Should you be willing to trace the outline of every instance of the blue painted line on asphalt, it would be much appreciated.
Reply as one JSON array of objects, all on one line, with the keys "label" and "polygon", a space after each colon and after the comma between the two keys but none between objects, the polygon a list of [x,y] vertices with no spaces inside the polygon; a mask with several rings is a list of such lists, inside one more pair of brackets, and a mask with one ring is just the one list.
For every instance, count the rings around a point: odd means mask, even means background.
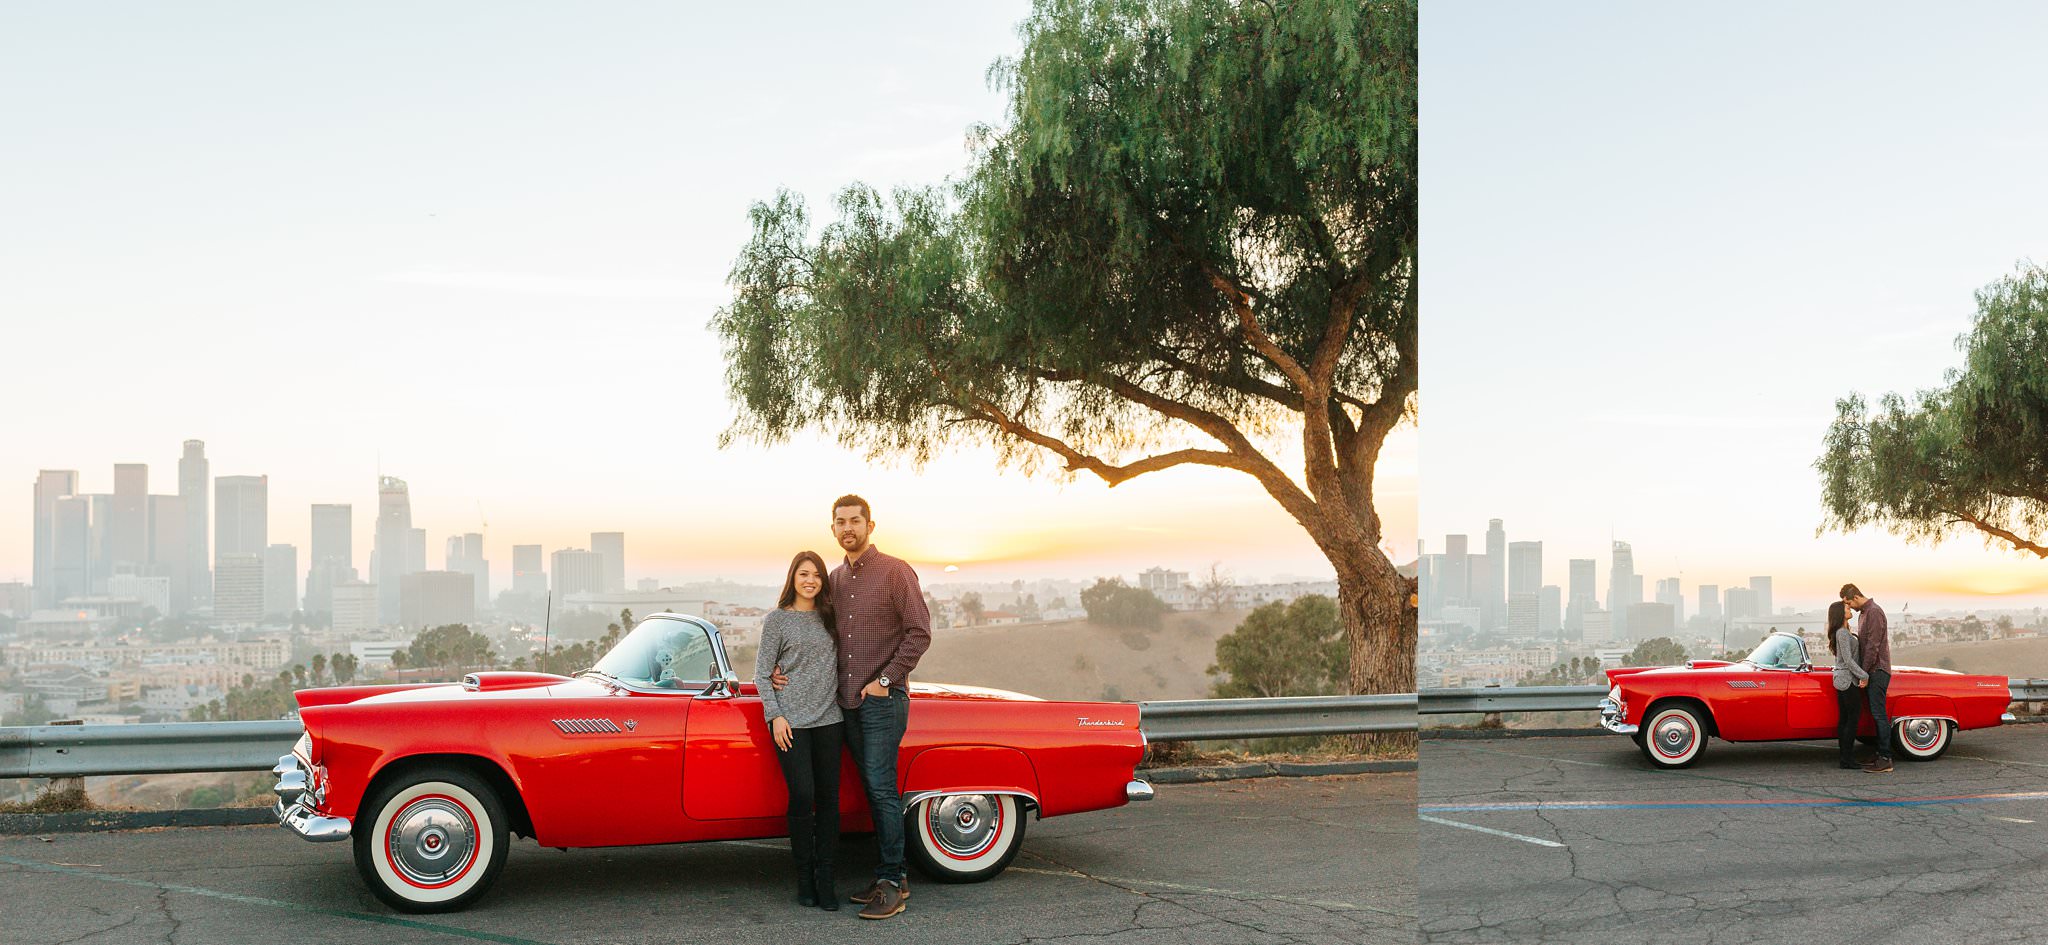
[{"label": "blue painted line on asphalt", "polygon": [[1642,802],[1581,801],[1546,801],[1419,805],[1418,810],[1425,813],[1478,812],[1500,811],[1509,812],[1526,811],[1716,809],[1739,807],[1781,807],[1804,808],[1843,807],[1916,807],[1989,803],[2048,799],[2048,791],[2036,791],[1949,796],[1879,799],[1842,798],[1762,800],[1748,799]]},{"label": "blue painted line on asphalt", "polygon": [[552,945],[537,940],[384,915],[318,906],[172,883],[164,883],[9,856],[0,855],[0,862],[36,871],[80,876],[140,888],[165,890],[202,896],[250,905],[257,905],[394,926],[510,945]]}]

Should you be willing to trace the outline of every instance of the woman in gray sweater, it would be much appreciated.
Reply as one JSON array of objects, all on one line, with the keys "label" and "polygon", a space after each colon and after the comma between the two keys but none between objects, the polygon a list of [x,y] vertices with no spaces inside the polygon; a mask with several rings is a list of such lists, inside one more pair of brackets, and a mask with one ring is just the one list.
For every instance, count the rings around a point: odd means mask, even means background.
[{"label": "woman in gray sweater", "polygon": [[[833,859],[839,838],[839,798],[840,754],[844,742],[842,715],[836,696],[836,648],[827,569],[819,554],[804,550],[792,560],[777,609],[763,620],[754,675],[789,793],[788,828],[798,876],[798,903],[834,911],[839,908],[833,880]],[[789,682],[780,692],[768,683],[776,667],[780,667]]]},{"label": "woman in gray sweater", "polygon": [[1854,756],[1855,738],[1865,702],[1863,686],[1867,685],[1868,673],[1861,667],[1859,659],[1859,640],[1849,628],[1845,602],[1837,601],[1829,606],[1827,621],[1827,636],[1829,648],[1834,657],[1833,682],[1838,698],[1838,717],[1839,767],[1846,769],[1861,769]]}]

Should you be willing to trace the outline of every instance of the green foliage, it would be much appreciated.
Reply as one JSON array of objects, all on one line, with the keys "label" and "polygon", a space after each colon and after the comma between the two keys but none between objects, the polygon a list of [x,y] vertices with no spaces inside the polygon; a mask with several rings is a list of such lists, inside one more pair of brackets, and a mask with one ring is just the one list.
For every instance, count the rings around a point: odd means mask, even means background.
[{"label": "green foliage", "polygon": [[1207,668],[1208,675],[1222,677],[1211,687],[1217,698],[1263,697],[1334,694],[1342,691],[1346,669],[1346,651],[1341,620],[1334,599],[1312,594],[1289,602],[1271,602],[1249,612],[1237,628],[1216,643],[1216,663]]},{"label": "green foliage", "polygon": [[1656,638],[1638,643],[1624,658],[1623,665],[1632,667],[1655,666],[1670,666],[1682,664],[1689,658],[1684,646],[1676,641],[1668,638]]},{"label": "green foliage", "polygon": [[1160,626],[1164,614],[1169,610],[1168,606],[1150,591],[1129,586],[1120,578],[1099,578],[1096,584],[1080,592],[1080,602],[1090,621],[1114,627],[1139,628],[1154,628]]},{"label": "green foliage", "polygon": [[1601,683],[1605,681],[1600,660],[1595,657],[1578,657],[1554,664],[1542,674],[1525,679],[1521,684],[1532,686],[1586,685]]},{"label": "green foliage", "polygon": [[[454,673],[476,669],[491,669],[496,661],[489,639],[461,624],[447,624],[419,631],[405,650],[405,666],[413,668],[435,668]],[[398,662],[394,653],[394,666]]]},{"label": "green foliage", "polygon": [[1825,517],[1820,530],[1852,531],[1867,526],[1881,527],[1912,542],[1936,543],[1958,532],[1976,531],[1988,543],[1998,542],[2048,559],[2048,269],[2026,264],[1976,293],[1977,311],[1971,332],[1960,340],[1965,366],[1949,373],[1944,386],[1908,397],[1887,392],[1873,413],[1859,393],[1841,399],[1815,466],[1822,476]]},{"label": "green foliage", "polygon": [[978,625],[982,622],[986,607],[979,593],[970,591],[962,594],[959,599],[958,603],[962,612],[967,618],[969,627]]}]

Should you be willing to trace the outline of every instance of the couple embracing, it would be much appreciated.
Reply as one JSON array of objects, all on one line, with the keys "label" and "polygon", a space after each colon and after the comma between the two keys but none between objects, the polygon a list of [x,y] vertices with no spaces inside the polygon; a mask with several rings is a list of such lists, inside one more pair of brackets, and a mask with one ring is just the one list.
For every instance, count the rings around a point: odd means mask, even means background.
[{"label": "couple embracing", "polygon": [[777,609],[764,619],[754,675],[789,793],[789,833],[797,872],[799,904],[835,911],[839,908],[832,865],[839,837],[839,780],[841,748],[850,751],[866,792],[877,839],[879,859],[873,884],[848,898],[863,905],[862,919],[886,919],[903,911],[908,896],[903,809],[895,768],[909,716],[908,676],[930,643],[930,618],[915,571],[904,561],[884,554],[870,542],[874,524],[868,502],[855,494],[834,500],[831,528],[845,559],[829,572],[820,554],[803,550],[792,559]]},{"label": "couple embracing", "polygon": [[[1890,722],[1886,702],[1892,669],[1886,615],[1882,608],[1853,584],[1845,584],[1840,591],[1840,600],[1829,605],[1827,642],[1834,657],[1833,682],[1838,695],[1838,718],[1839,766],[1844,769],[1858,769],[1871,773],[1887,773],[1893,770]],[[1854,742],[1862,715],[1867,710],[1874,723],[1877,754],[1866,763],[1858,763],[1854,754]],[[1858,617],[1856,631],[1850,630],[1848,616],[1852,610]]]}]

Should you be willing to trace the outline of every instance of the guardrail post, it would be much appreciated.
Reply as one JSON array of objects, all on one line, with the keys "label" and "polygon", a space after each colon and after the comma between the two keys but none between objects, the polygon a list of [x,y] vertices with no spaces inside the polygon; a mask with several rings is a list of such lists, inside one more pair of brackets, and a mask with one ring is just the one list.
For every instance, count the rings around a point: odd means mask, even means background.
[{"label": "guardrail post", "polygon": [[[52,778],[48,789],[51,795],[57,795],[74,792],[81,801],[86,800],[85,781],[84,777],[70,777],[68,778]],[[83,719],[67,719],[65,720],[55,720],[47,723],[52,726],[71,725],[83,725]]]},{"label": "guardrail post", "polygon": [[[1505,728],[1505,723],[1501,712],[1488,712],[1483,714],[1482,718],[1478,725],[1479,729],[1500,729]],[[1502,687],[1496,683],[1483,687],[1489,689],[1498,689]]]}]

